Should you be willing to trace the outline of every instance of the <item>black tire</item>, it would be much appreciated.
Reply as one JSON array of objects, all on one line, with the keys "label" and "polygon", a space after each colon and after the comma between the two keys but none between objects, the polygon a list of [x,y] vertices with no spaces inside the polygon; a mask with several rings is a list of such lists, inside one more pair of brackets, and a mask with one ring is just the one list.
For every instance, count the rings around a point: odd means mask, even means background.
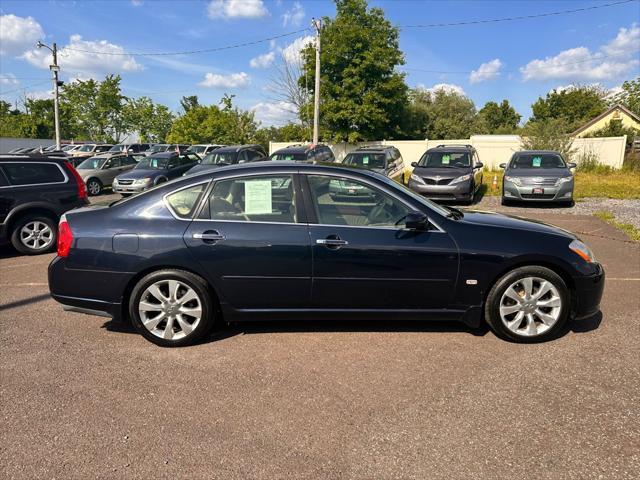
[{"label": "black tire", "polygon": [[501,198],[501,205],[505,206],[509,206],[512,205],[512,202],[503,196]]},{"label": "black tire", "polygon": [[95,178],[92,178],[87,181],[86,186],[87,184],[87,191],[90,196],[96,196],[101,194],[103,190],[103,185],[101,181]]},{"label": "black tire", "polygon": [[[28,255],[34,255],[46,253],[55,249],[57,245],[57,240],[58,230],[57,221],[50,217],[42,215],[35,214],[31,215],[26,215],[15,222],[12,227],[11,236],[11,242],[14,248],[20,253]],[[40,224],[44,224],[50,229],[51,233],[50,243],[46,247],[40,248],[33,248],[28,245],[23,237],[22,232],[23,227],[33,222],[39,222]]]},{"label": "black tire", "polygon": [[[497,336],[506,340],[519,343],[537,343],[550,340],[558,336],[563,330],[569,315],[571,300],[571,295],[564,281],[558,274],[547,268],[539,266],[525,266],[514,269],[502,276],[493,286],[489,292],[485,305],[485,320]],[[535,277],[543,279],[551,283],[557,289],[561,302],[559,316],[555,323],[547,330],[540,334],[533,336],[518,335],[508,328],[503,322],[500,316],[500,301],[507,288],[519,280],[526,277]]]},{"label": "black tire", "polygon": [[165,177],[158,177],[155,182],[154,185],[159,185],[159,184],[167,182],[169,180]]},{"label": "black tire", "polygon": [[[129,313],[133,327],[148,340],[157,345],[164,347],[180,347],[194,344],[210,333],[214,325],[215,305],[206,282],[200,277],[187,271],[171,269],[167,269],[150,273],[141,279],[134,288],[129,298]],[[161,338],[150,331],[143,324],[138,311],[138,305],[146,289],[151,285],[161,280],[177,280],[193,289],[199,297],[202,313],[198,325],[185,337],[175,340],[169,340]]]}]

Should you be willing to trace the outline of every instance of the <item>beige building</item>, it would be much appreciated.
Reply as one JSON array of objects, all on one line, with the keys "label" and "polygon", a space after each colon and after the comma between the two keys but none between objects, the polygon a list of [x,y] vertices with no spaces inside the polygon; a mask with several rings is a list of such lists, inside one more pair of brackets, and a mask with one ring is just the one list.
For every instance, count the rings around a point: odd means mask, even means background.
[{"label": "beige building", "polygon": [[640,117],[621,104],[617,104],[593,119],[573,132],[571,135],[577,138],[584,137],[590,134],[606,127],[611,120],[621,121],[623,127],[630,128],[640,131]]}]

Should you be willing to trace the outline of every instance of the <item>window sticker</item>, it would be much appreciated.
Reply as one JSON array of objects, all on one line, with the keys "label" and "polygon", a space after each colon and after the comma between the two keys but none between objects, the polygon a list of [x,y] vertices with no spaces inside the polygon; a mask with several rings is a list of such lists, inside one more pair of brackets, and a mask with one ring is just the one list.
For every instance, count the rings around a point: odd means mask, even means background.
[{"label": "window sticker", "polygon": [[540,167],[541,165],[541,157],[537,156],[539,157],[533,157],[532,162],[533,167]]},{"label": "window sticker", "polygon": [[271,180],[251,180],[245,182],[245,213],[249,215],[254,214],[272,214],[272,185]]},{"label": "window sticker", "polygon": [[367,156],[363,156],[363,165],[368,165],[369,163],[369,157]]},{"label": "window sticker", "polygon": [[450,163],[450,156],[448,155],[443,155],[442,158],[442,164],[447,165]]},{"label": "window sticker", "polygon": [[285,160],[289,161],[293,160],[293,156],[291,155],[286,155],[285,158]]}]

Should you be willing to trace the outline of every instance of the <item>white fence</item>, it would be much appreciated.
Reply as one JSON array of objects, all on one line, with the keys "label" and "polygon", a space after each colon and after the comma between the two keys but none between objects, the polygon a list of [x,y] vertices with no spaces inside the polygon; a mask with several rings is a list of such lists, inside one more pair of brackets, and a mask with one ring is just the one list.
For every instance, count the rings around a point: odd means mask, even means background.
[{"label": "white fence", "polygon": [[[332,149],[337,160],[340,161],[351,151],[360,146],[373,144],[390,145],[399,149],[403,157],[406,170],[410,170],[412,162],[417,161],[426,150],[442,144],[468,144],[475,147],[483,164],[490,169],[497,169],[501,163],[507,163],[514,152],[522,149],[520,136],[515,135],[476,135],[464,140],[421,140],[368,142],[356,144],[341,143],[329,144]],[[625,152],[626,136],[621,137],[587,138],[576,138],[573,142],[575,154],[571,161],[575,161],[580,158],[581,154],[590,154],[595,155],[600,163],[618,169],[622,167]],[[299,142],[270,142],[270,154],[279,149]]]}]

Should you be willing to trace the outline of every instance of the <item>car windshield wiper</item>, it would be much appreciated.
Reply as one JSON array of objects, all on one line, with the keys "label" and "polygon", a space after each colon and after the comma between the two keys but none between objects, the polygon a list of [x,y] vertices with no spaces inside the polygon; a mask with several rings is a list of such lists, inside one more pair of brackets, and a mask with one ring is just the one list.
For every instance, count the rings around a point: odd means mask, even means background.
[{"label": "car windshield wiper", "polygon": [[453,218],[457,220],[462,218],[464,217],[464,213],[460,210],[454,207],[448,206],[443,206],[451,212],[446,216]]}]

